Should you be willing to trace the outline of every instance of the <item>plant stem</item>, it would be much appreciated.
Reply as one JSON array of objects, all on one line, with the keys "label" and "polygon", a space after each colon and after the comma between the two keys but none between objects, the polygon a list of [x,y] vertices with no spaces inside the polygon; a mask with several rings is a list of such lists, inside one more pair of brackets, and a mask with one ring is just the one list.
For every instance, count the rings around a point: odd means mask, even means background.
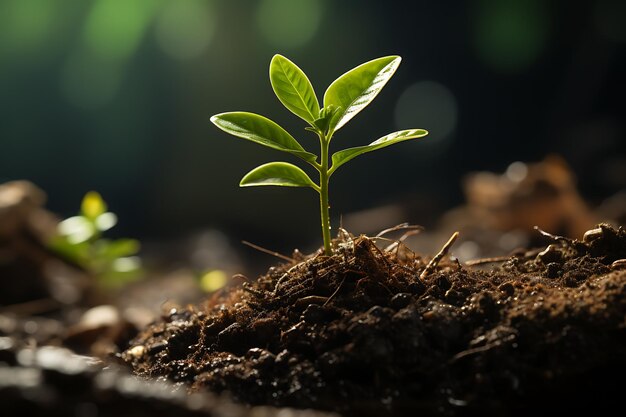
[{"label": "plant stem", "polygon": [[321,223],[324,245],[325,253],[328,257],[332,255],[331,238],[331,230],[329,210],[328,188],[329,184],[328,163],[328,159],[330,138],[326,138],[324,134],[320,134],[321,152],[320,183],[320,201]]}]

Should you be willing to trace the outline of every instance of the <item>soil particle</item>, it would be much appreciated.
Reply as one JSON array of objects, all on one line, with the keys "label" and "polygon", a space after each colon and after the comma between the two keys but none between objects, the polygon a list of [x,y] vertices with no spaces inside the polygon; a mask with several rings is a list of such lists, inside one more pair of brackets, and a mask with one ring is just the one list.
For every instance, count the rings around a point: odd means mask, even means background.
[{"label": "soil particle", "polygon": [[290,264],[273,267],[254,282],[212,298],[200,306],[180,309],[143,330],[121,357],[139,375],[185,382],[191,391],[227,392],[242,403],[334,410],[349,416],[406,416],[421,412],[433,415],[519,415],[588,410],[596,413],[619,403],[626,363],[626,270],[619,264],[626,256],[626,231],[601,224],[579,241],[555,236],[547,247],[531,251],[520,251],[492,270],[470,267],[445,259],[421,280],[427,260],[409,251],[380,250],[370,238],[346,235],[334,242],[338,250],[330,258],[320,252]]}]

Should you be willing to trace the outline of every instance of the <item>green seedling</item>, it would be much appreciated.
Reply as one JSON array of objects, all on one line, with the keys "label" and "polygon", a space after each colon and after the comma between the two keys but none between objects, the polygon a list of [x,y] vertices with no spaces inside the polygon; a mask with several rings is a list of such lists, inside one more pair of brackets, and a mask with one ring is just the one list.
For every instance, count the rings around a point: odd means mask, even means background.
[{"label": "green seedling", "polygon": [[329,147],[333,135],[374,99],[396,71],[401,61],[399,56],[382,57],[365,63],[340,76],[326,90],[321,108],[310,80],[301,69],[288,59],[276,54],[271,61],[269,71],[270,81],[275,94],[285,107],[309,124],[305,129],[314,133],[319,137],[320,147],[319,162],[317,155],[309,152],[290,134],[276,123],[260,115],[247,112],[228,112],[212,116],[211,121],[220,129],[232,135],[297,156],[315,168],[319,174],[319,183],[314,182],[301,168],[286,162],[271,162],[255,168],[242,178],[240,187],[263,186],[310,187],[319,193],[322,231],[326,256],[332,254],[329,208],[329,179],[338,168],[357,156],[407,140],[426,136],[428,132],[422,129],[403,130],[388,134],[367,145],[344,149],[333,154],[329,162]]},{"label": "green seedling", "polygon": [[117,217],[114,213],[107,211],[107,206],[99,193],[91,191],[86,194],[82,201],[79,215],[68,218],[59,223],[56,234],[49,244],[51,249],[95,276],[99,285],[105,288],[118,287],[138,278],[141,272],[141,261],[136,255],[140,247],[138,240],[124,238],[113,240],[104,238],[102,234],[115,226],[117,222]]}]

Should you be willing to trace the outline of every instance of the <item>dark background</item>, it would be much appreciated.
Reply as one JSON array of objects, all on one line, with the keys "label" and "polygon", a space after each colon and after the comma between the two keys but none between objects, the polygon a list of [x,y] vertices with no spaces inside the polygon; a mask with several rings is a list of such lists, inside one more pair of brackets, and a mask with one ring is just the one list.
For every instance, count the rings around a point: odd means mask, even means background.
[{"label": "dark background", "polygon": [[393,130],[422,127],[432,132],[428,138],[399,145],[355,160],[336,173],[331,184],[332,215],[337,226],[340,215],[392,203],[409,205],[417,210],[409,221],[431,224],[444,210],[462,202],[461,178],[468,172],[480,170],[504,171],[512,161],[538,161],[550,153],[560,153],[575,171],[582,194],[592,205],[626,187],[626,132],[624,107],[626,56],[626,2],[606,0],[592,2],[532,0],[470,1],[260,0],[157,0],[3,0],[0,6],[0,180],[29,179],[49,193],[48,207],[63,217],[74,215],[85,192],[97,189],[121,219],[115,233],[146,239],[171,239],[206,229],[219,229],[236,240],[246,239],[280,250],[320,244],[317,195],[306,189],[238,189],[240,176],[258,164],[280,159],[296,162],[292,157],[228,136],[208,123],[211,114],[235,110],[255,111],[278,121],[310,150],[318,152],[316,138],[274,97],[268,78],[268,63],[275,52],[289,57],[308,74],[321,100],[325,88],[339,75],[366,60],[397,53],[404,58],[399,70],[376,100],[335,136],[334,150],[367,143]]}]

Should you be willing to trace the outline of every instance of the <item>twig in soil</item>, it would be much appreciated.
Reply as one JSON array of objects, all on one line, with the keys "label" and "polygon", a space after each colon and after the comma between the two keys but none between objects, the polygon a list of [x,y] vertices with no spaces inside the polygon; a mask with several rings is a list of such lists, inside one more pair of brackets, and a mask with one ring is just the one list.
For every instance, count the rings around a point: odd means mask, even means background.
[{"label": "twig in soil", "polygon": [[[376,241],[381,240],[385,242],[389,242],[390,244],[383,249],[383,252],[391,253],[394,249],[396,250],[395,254],[397,257],[398,253],[397,251],[400,243],[398,240],[393,240],[388,238],[376,236],[372,237],[370,237],[370,239]],[[409,250],[408,248],[405,249]]]},{"label": "twig in soil", "polygon": [[409,229],[418,233],[424,229],[422,226],[416,225],[411,225],[407,223],[402,223],[400,224],[387,229],[385,229],[377,234],[376,237],[380,237],[385,235],[386,234],[399,230],[407,230]]},{"label": "twig in soil", "polygon": [[550,239],[557,242],[562,241],[564,241],[570,243],[572,242],[572,239],[567,238],[562,236],[552,234],[547,232],[543,230],[537,226],[534,226],[534,230],[538,231],[541,235]]},{"label": "twig in soil", "polygon": [[428,264],[425,268],[420,275],[420,279],[424,280],[423,279],[434,270],[442,259],[448,252],[451,247],[455,242],[459,235],[458,231],[453,234],[442,248],[436,255]]},{"label": "twig in soil", "polygon": [[454,257],[453,261],[454,261],[457,266],[457,270],[459,270],[459,272],[462,268],[462,266],[458,258]]},{"label": "twig in soil", "polygon": [[460,352],[454,355],[449,361],[449,363],[455,362],[465,357],[475,354],[485,352],[506,343],[513,341],[517,337],[513,333],[501,340],[497,340],[494,342],[481,346],[474,348],[468,349]]},{"label": "twig in soil", "polygon": [[384,251],[389,252],[395,250],[397,255],[399,247],[401,245],[412,254],[414,259],[416,255],[404,242],[407,238],[416,234],[420,233],[423,229],[415,230],[410,230],[405,233],[398,239],[384,249]]},{"label": "twig in soil", "polygon": [[343,285],[345,281],[345,275],[344,277],[338,286],[328,299],[324,302],[323,306],[326,306],[338,293]]},{"label": "twig in soil", "polygon": [[276,296],[279,286],[288,279],[291,273],[297,268],[302,265],[305,265],[311,262],[316,260],[316,258],[311,258],[307,260],[302,262],[297,263],[284,273],[277,281],[272,292],[272,296]]},{"label": "twig in soil", "polygon": [[[340,241],[337,246],[342,249],[353,250],[354,248],[354,240],[352,235],[346,230],[342,227],[338,227],[338,238]],[[346,255],[346,251],[342,251],[345,260]]]},{"label": "twig in soil", "polygon": [[232,279],[242,279],[244,282],[251,283],[250,279],[245,276],[246,275],[240,274],[239,273],[232,276]]},{"label": "twig in soil", "polygon": [[284,260],[285,260],[295,264],[296,260],[292,258],[274,251],[267,249],[247,241],[243,240],[242,243],[255,249],[267,254],[269,254]]},{"label": "twig in soil", "polygon": [[380,248],[379,248],[374,244],[372,242],[372,248],[378,253],[385,264],[389,273],[391,267],[383,252],[382,252]]},{"label": "twig in soil", "polygon": [[626,269],[626,259],[618,259],[611,264],[611,269],[615,270],[622,269]]},{"label": "twig in soil", "polygon": [[[515,251],[507,255],[495,257],[479,258],[480,259],[470,260],[465,262],[465,266],[475,266],[484,264],[491,263],[505,262],[514,257],[522,259],[533,259],[540,253],[545,250],[542,248],[537,249],[529,250],[521,254],[515,252]],[[566,237],[562,239],[567,239]]]},{"label": "twig in soil", "polygon": [[506,261],[511,257],[509,256],[499,256],[497,257],[490,257],[471,260],[465,262],[465,266],[474,266],[491,263],[505,262]]},{"label": "twig in soil", "polygon": [[311,304],[318,304],[326,305],[329,299],[328,297],[313,295],[309,296],[306,296],[299,299],[295,301],[294,305],[299,307],[303,306],[307,306]]},{"label": "twig in soil", "polygon": [[244,282],[242,285],[242,289],[247,292],[253,295],[258,298],[264,298],[264,294],[261,292],[250,287],[248,282]]},{"label": "twig in soil", "polygon": [[273,296],[276,296],[279,286],[288,279],[289,275],[289,273],[298,265],[295,265],[295,266],[291,268],[280,277],[275,284],[273,292],[272,291]]}]

